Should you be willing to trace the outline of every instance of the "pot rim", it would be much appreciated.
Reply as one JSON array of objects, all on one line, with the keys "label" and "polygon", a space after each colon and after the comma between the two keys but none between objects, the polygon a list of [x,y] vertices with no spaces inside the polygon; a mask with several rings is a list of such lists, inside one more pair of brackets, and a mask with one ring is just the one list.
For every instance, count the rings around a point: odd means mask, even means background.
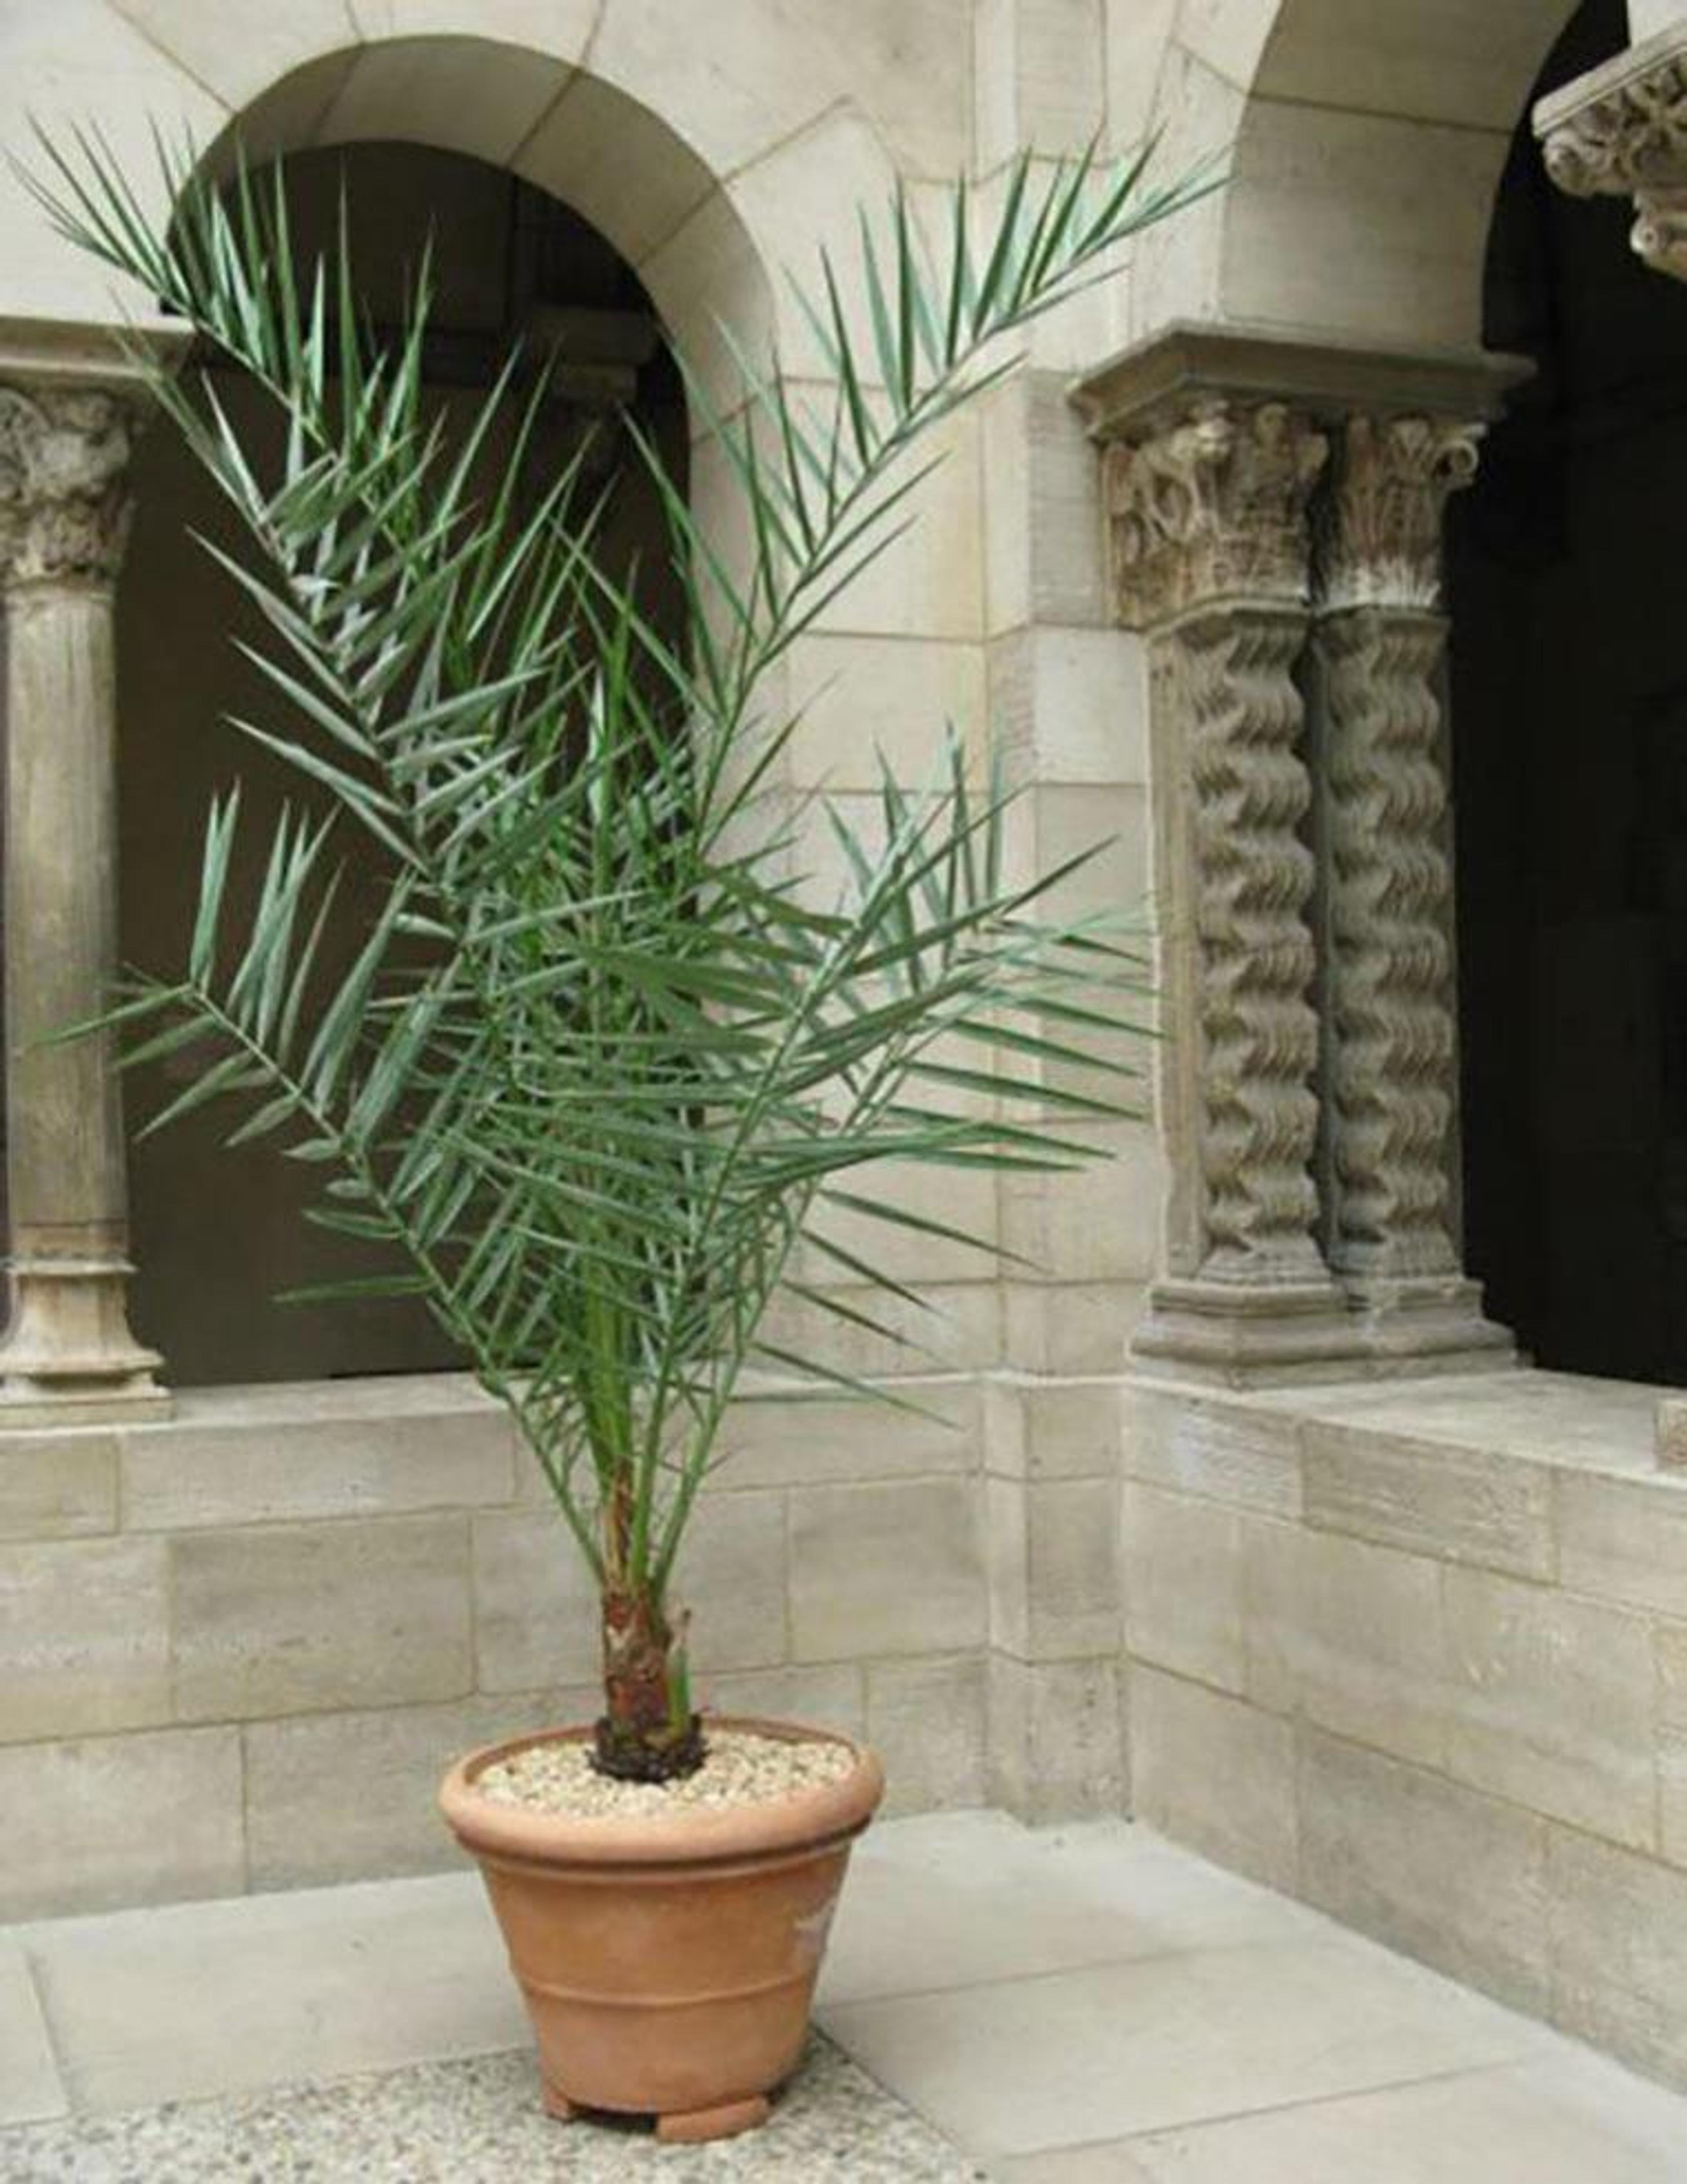
[{"label": "pot rim", "polygon": [[723,1808],[694,1807],[663,1814],[576,1814],[536,1812],[493,1802],[479,1795],[474,1783],[486,1767],[542,1743],[585,1740],[593,1733],[588,1725],[531,1731],[469,1752],[448,1771],[439,1791],[439,1805],[457,1840],[472,1852],[570,1865],[691,1865],[813,1847],[829,1841],[845,1841],[864,1830],[884,1795],[883,1766],[871,1749],[842,1733],[756,1717],[707,1717],[707,1725],[791,1741],[836,1743],[853,1752],[856,1764],[843,1777],[787,1795]]}]

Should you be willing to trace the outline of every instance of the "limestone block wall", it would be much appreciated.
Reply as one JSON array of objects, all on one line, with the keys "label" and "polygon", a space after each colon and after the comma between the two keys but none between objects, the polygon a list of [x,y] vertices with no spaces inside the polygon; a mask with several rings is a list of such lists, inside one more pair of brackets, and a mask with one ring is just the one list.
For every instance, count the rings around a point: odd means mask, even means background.
[{"label": "limestone block wall", "polygon": [[1240,1396],[1138,1385],[1125,1397],[1122,1554],[1133,1811],[1139,1819],[1663,2077],[1687,2084],[1687,1474],[1654,1469],[1652,1390],[1521,1372],[1405,1387]]},{"label": "limestone block wall", "polygon": [[[0,1435],[0,1811],[10,1832],[0,1916],[401,1870],[445,1857],[430,1808],[432,1779],[465,1744],[590,1707],[591,1605],[504,1425],[461,1382],[412,1380],[187,1392],[170,1422]],[[209,145],[237,123],[254,153],[389,136],[473,153],[556,193],[627,258],[716,401],[737,399],[717,315],[753,352],[771,339],[822,413],[837,392],[784,281],[901,181],[917,206],[964,169],[988,202],[1022,142],[1044,158],[1082,147],[1108,117],[1107,14],[1100,1],[721,0],[704,37],[675,39],[671,0],[476,0],[474,6],[308,0],[281,18],[253,0],[198,11],[143,0],[27,0],[0,20],[0,144],[27,149],[27,116],[94,118],[148,189],[150,125],[186,124]],[[955,1377],[932,1384],[953,1429],[811,1401],[753,1407],[701,1516],[688,1580],[704,1696],[865,1730],[885,1752],[902,1808],[996,1797],[1043,1817],[1117,1807],[1123,1789],[1116,1574],[1117,1378],[1155,1251],[1161,1161],[1145,1123],[1111,1132],[1118,1161],[1089,1177],[897,1177],[908,1207],[1009,1243],[1012,1272],[933,1236],[879,1234],[871,1249],[942,1315],[910,1323]],[[864,800],[883,749],[910,783],[927,780],[948,722],[983,771],[994,745],[1024,788],[1011,854],[1027,875],[1105,837],[1085,900],[1134,903],[1148,883],[1145,700],[1139,641],[1111,625],[1095,457],[1066,390],[1129,334],[1123,274],[1037,330],[1023,365],[976,410],[954,419],[915,526],[792,649],[784,696],[805,708],[783,787]],[[0,315],[102,322],[116,314],[105,276],[55,241],[24,193],[0,173]],[[695,448],[693,499],[723,553],[734,551],[717,451]],[[852,1373],[907,1373],[910,1361],[831,1324],[827,1353]],[[804,866],[824,888],[834,849],[817,821]]]},{"label": "limestone block wall", "polygon": [[[538,1474],[504,1414],[460,1375],[194,1393],[164,1424],[0,1435],[0,1919],[430,1869],[454,1861],[431,1802],[448,1761],[478,1741],[596,1713],[594,1603]],[[893,1810],[981,1803],[986,1795],[988,1605],[979,1384],[959,1375],[921,1389],[933,1421],[839,1401],[746,1403],[731,1424],[727,1459],[700,1505],[680,1589],[691,1607],[701,1702],[835,1726],[871,1738],[887,1759]]]}]

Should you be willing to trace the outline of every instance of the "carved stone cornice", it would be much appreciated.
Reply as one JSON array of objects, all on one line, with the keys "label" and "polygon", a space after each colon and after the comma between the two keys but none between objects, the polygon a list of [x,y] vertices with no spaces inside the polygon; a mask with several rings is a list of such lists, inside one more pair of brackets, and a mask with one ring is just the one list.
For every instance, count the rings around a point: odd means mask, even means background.
[{"label": "carved stone cornice", "polygon": [[1573,196],[1628,195],[1634,198],[1636,218],[1631,234],[1632,247],[1647,265],[1675,278],[1687,279],[1687,25],[1673,27],[1617,56],[1615,60],[1575,80],[1536,107],[1533,122],[1551,178]]},{"label": "carved stone cornice", "polygon": [[1322,526],[1321,604],[1328,610],[1365,604],[1432,609],[1439,603],[1442,582],[1444,513],[1448,498],[1475,478],[1484,425],[1426,415],[1383,415],[1361,412],[1350,415],[1336,431],[1337,456]]},{"label": "carved stone cornice", "polygon": [[1117,613],[1126,625],[1147,628],[1219,598],[1304,605],[1307,591],[1306,514],[1312,488],[1328,456],[1328,438],[1303,415],[1285,404],[1203,396],[1191,401],[1179,415],[1139,439],[1117,441],[1105,450],[1105,488]]},{"label": "carved stone cornice", "polygon": [[64,579],[109,582],[120,565],[131,512],[126,476],[132,443],[142,415],[137,401],[125,393],[75,385],[0,385],[0,585]]}]

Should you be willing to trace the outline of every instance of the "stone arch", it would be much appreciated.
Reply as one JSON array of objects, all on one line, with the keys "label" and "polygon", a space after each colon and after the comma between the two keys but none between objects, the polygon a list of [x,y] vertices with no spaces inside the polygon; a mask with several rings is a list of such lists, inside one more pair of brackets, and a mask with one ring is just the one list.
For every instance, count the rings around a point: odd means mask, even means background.
[{"label": "stone arch", "polygon": [[1369,0],[1362,8],[1339,0],[1182,0],[1158,87],[1158,109],[1172,118],[1168,167],[1183,153],[1233,146],[1232,180],[1146,268],[1142,331],[1175,317],[1243,320],[1412,348],[1478,346],[1480,340],[1484,264],[1495,194],[1519,113],[1551,46],[1574,9],[1571,0]]},{"label": "stone arch", "polygon": [[213,173],[229,168],[238,144],[251,157],[389,137],[465,153],[507,169],[565,203],[599,231],[639,275],[675,343],[727,392],[730,371],[719,328],[723,322],[750,354],[766,354],[775,332],[774,287],[744,219],[702,157],[669,120],[626,91],[527,47],[453,34],[377,41],[322,54],[268,85],[221,130],[205,153]]},{"label": "stone arch", "polygon": [[[717,321],[757,354],[776,341],[786,365],[805,376],[825,374],[784,272],[813,265],[818,243],[853,240],[855,204],[884,203],[898,180],[956,173],[969,147],[967,72],[944,21],[888,0],[858,0],[845,16],[826,0],[713,0],[707,37],[676,38],[665,0],[303,0],[286,10],[184,8],[175,0],[68,0],[47,33],[30,10],[0,24],[0,128],[23,144],[36,118],[54,130],[95,121],[146,203],[157,187],[150,138],[156,125],[225,154],[236,129],[257,153],[393,135],[504,166],[561,199],[598,229],[637,271],[674,341],[723,395],[732,387]],[[0,175],[0,313],[98,324],[113,317],[109,278],[53,237],[14,179]],[[147,298],[124,298],[144,320]]]}]

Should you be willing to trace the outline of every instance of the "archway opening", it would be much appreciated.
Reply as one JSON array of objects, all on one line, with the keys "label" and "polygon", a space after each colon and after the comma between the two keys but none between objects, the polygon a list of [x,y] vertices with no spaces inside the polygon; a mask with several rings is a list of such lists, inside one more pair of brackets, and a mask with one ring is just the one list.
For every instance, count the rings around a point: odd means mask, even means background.
[{"label": "archway opening", "polygon": [[[682,386],[651,300],[632,268],[595,228],[534,185],[466,153],[399,142],[372,142],[291,154],[287,167],[290,215],[303,264],[333,243],[344,191],[363,310],[378,337],[400,319],[407,282],[430,233],[435,300],[425,365],[430,398],[449,434],[460,429],[516,340],[551,360],[551,395],[522,457],[522,491],[536,494],[585,441],[594,488],[610,494],[599,551],[616,574],[637,566],[646,613],[671,631],[678,610],[656,492],[629,446],[625,423],[633,417],[661,448],[671,476],[684,481],[688,437]],[[231,515],[175,434],[160,430],[144,441],[135,466],[137,515],[119,604],[122,942],[127,961],[164,969],[181,960],[208,800],[237,776],[248,806],[303,800],[300,777],[226,727],[231,716],[285,730],[278,701],[237,647],[259,634],[256,610],[190,534],[242,551]],[[302,1220],[317,1178],[264,1148],[228,1153],[220,1142],[231,1124],[212,1109],[132,1147],[133,1324],[164,1356],[178,1386],[439,1369],[457,1361],[419,1304],[398,1300],[278,1306],[277,1291],[370,1270],[359,1246]],[[236,422],[281,444],[282,421],[244,375],[206,358],[217,394]],[[126,1092],[132,1118],[156,1112],[197,1059],[192,1049],[133,1076]],[[327,944],[349,953],[367,922],[372,872],[349,872]],[[515,404],[485,459],[487,487],[512,458]]]},{"label": "archway opening", "polygon": [[[1687,291],[1644,268],[1627,248],[1628,206],[1617,201],[1575,202],[1551,188],[1524,120],[1498,193],[1485,283],[1486,343],[1532,358],[1536,373],[1489,437],[1478,483],[1453,505],[1450,549],[1467,1257],[1493,1312],[1545,1367],[1687,1384],[1687,648],[1675,514],[1687,492]],[[1549,58],[1535,97],[1608,58],[1628,42],[1623,0],[1585,0]]]}]

